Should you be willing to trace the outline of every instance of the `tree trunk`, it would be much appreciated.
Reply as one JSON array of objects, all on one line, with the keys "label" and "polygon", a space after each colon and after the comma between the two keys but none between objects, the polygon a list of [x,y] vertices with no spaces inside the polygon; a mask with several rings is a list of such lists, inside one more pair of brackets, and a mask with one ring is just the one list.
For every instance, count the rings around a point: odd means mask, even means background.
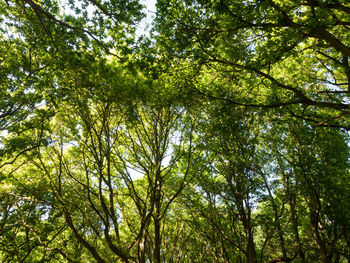
[{"label": "tree trunk", "polygon": [[155,200],[154,198],[155,206],[155,215],[153,216],[154,222],[154,250],[153,257],[154,263],[160,263],[161,261],[160,253],[161,247],[161,228],[160,224],[161,202],[161,186],[160,173],[159,171],[159,175],[157,171],[157,176],[155,182]]},{"label": "tree trunk", "polygon": [[302,245],[299,234],[298,225],[298,219],[296,211],[296,204],[295,195],[290,193],[289,194],[289,202],[291,210],[291,219],[293,230],[298,246],[298,252],[301,259],[301,263],[304,263],[305,261],[305,255],[303,250]]},{"label": "tree trunk", "polygon": [[249,229],[247,235],[247,247],[246,245],[247,253],[247,263],[257,263],[257,258],[255,249],[254,242],[252,234],[251,229]]}]

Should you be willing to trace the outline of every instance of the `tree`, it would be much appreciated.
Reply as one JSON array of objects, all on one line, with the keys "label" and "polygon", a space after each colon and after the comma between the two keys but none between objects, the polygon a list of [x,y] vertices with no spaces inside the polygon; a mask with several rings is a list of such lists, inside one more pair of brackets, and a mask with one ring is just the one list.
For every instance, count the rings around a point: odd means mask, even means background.
[{"label": "tree", "polygon": [[[25,0],[21,1],[5,1],[0,4],[0,34],[1,38],[0,47],[1,56],[0,99],[0,131],[6,134],[13,133],[16,139],[13,143],[0,142],[9,145],[9,149],[5,149],[1,154],[8,155],[15,152],[14,157],[38,147],[42,142],[30,142],[24,139],[20,140],[23,129],[28,130],[33,124],[36,115],[39,122],[44,122],[53,115],[55,106],[59,103],[57,99],[64,94],[57,82],[62,77],[61,73],[71,71],[69,74],[89,64],[92,57],[99,57],[107,53],[121,58],[127,55],[131,47],[127,44],[132,42],[134,29],[128,28],[143,17],[141,5],[134,1],[112,1],[104,3],[97,1],[80,2],[80,6],[75,2],[69,2],[61,7],[59,1],[40,1]],[[120,54],[112,54],[112,49],[117,49]],[[90,56],[84,55],[88,49]],[[47,106],[45,111],[43,105]],[[87,12],[87,7],[91,12]]]},{"label": "tree", "polygon": [[[63,98],[51,123],[49,133],[45,134],[49,139],[49,144],[45,147],[38,148],[30,161],[35,168],[32,172],[46,179],[50,187],[46,190],[52,199],[53,206],[46,209],[59,212],[70,232],[83,249],[83,255],[91,255],[98,263],[118,259],[124,262],[134,261],[145,262],[149,259],[158,262],[175,255],[162,253],[161,245],[171,243],[168,237],[163,239],[164,233],[169,233],[165,219],[171,217],[173,204],[194,175],[191,140],[196,119],[183,107],[168,105],[152,105],[153,98],[149,98],[149,102],[141,102],[134,90],[134,79],[124,69],[98,63],[90,65],[90,70],[100,72],[101,79],[86,86],[79,86],[87,82],[75,82],[81,90],[71,89],[66,91],[68,96]],[[61,252],[72,260],[82,260],[82,256],[74,255],[69,247]],[[70,77],[79,78],[79,75],[68,76],[58,83],[70,82]],[[137,82],[142,87],[142,75]],[[82,90],[89,91],[89,95],[83,94]],[[141,178],[134,178],[136,173]]]},{"label": "tree", "polygon": [[[288,203],[290,208],[290,214],[294,235],[299,247],[300,252],[302,252],[302,244],[298,228],[306,229],[303,231],[310,231],[314,243],[317,247],[314,255],[314,260],[319,260],[323,262],[339,262],[340,253],[347,257],[342,248],[335,245],[342,243],[341,239],[346,238],[347,234],[347,224],[350,222],[345,215],[348,208],[342,201],[347,200],[348,174],[348,163],[347,159],[348,151],[344,137],[337,131],[326,129],[311,130],[306,127],[301,128],[301,124],[294,124],[289,124],[285,135],[292,141],[286,140],[278,147],[272,145],[272,149],[279,152],[277,171],[282,174],[283,187],[285,192],[286,204]],[[334,192],[342,193],[335,202]],[[336,219],[339,213],[344,213],[341,219]],[[341,207],[342,212],[334,212]],[[309,213],[307,217],[301,214],[307,212]],[[299,198],[299,204],[297,208],[296,204]],[[298,222],[298,217],[303,219]],[[304,253],[300,253],[302,258]],[[270,143],[273,141],[270,137]],[[321,254],[321,258],[317,257]],[[296,211],[300,209],[301,212]]]},{"label": "tree", "polygon": [[0,4],[0,227],[0,260],[6,262],[300,262],[346,263],[350,258],[349,155],[348,135],[349,55],[348,23],[349,9],[344,0],[280,1],[276,0],[158,1],[156,17],[151,37],[136,40],[135,29],[143,15],[139,1],[105,0],[69,1],[62,5],[59,1],[10,0]]},{"label": "tree", "polygon": [[[193,79],[193,88],[203,95],[231,101],[232,104],[263,108],[285,107],[294,115],[312,122],[317,126],[332,125],[348,126],[343,122],[336,122],[348,114],[348,102],[349,70],[348,59],[350,51],[347,37],[349,9],[344,1],[323,2],[319,1],[228,1],[159,1],[155,29],[158,34],[157,39],[161,50],[171,57],[191,62],[194,68],[189,78]],[[222,87],[217,91],[203,88],[194,77],[202,72],[210,72],[213,80],[219,77],[228,84],[227,88]],[[317,109],[316,114],[312,109]]]}]

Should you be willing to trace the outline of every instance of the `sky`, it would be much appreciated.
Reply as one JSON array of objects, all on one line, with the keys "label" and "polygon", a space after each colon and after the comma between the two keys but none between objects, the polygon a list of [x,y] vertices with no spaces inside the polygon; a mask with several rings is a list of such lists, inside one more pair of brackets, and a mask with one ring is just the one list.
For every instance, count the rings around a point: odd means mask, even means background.
[{"label": "sky", "polygon": [[150,26],[155,15],[156,9],[156,0],[140,0],[140,2],[146,6],[145,10],[144,11],[146,15],[146,17],[141,21],[137,27],[136,35],[141,36],[141,35],[146,33],[150,30]]}]

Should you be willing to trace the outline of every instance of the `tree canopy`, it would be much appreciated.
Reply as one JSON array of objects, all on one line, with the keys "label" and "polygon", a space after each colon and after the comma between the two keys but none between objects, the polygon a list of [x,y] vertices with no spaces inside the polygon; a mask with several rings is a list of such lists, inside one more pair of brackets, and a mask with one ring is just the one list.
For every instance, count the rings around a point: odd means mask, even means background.
[{"label": "tree canopy", "polygon": [[224,262],[271,263],[284,262],[305,263],[309,262],[344,263],[350,261],[350,163],[349,159],[350,67],[350,6],[346,0],[284,0],[192,0],[158,0],[151,29],[147,34],[136,33],[147,12],[144,2],[136,0],[4,0],[0,7],[0,262],[12,262]]}]

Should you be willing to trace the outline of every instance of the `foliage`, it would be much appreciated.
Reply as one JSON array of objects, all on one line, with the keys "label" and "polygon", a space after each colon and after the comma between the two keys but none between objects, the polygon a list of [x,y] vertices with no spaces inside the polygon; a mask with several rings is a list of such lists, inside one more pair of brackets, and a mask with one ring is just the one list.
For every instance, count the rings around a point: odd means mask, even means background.
[{"label": "foliage", "polygon": [[145,16],[140,1],[109,0],[67,1],[45,0],[9,0],[0,2],[0,262],[259,262],[311,262],[342,263],[350,260],[350,232],[349,127],[347,122],[349,105],[349,6],[345,0],[328,1],[228,0],[213,1],[158,0],[156,16],[149,36],[140,37],[135,34],[138,22]]}]

